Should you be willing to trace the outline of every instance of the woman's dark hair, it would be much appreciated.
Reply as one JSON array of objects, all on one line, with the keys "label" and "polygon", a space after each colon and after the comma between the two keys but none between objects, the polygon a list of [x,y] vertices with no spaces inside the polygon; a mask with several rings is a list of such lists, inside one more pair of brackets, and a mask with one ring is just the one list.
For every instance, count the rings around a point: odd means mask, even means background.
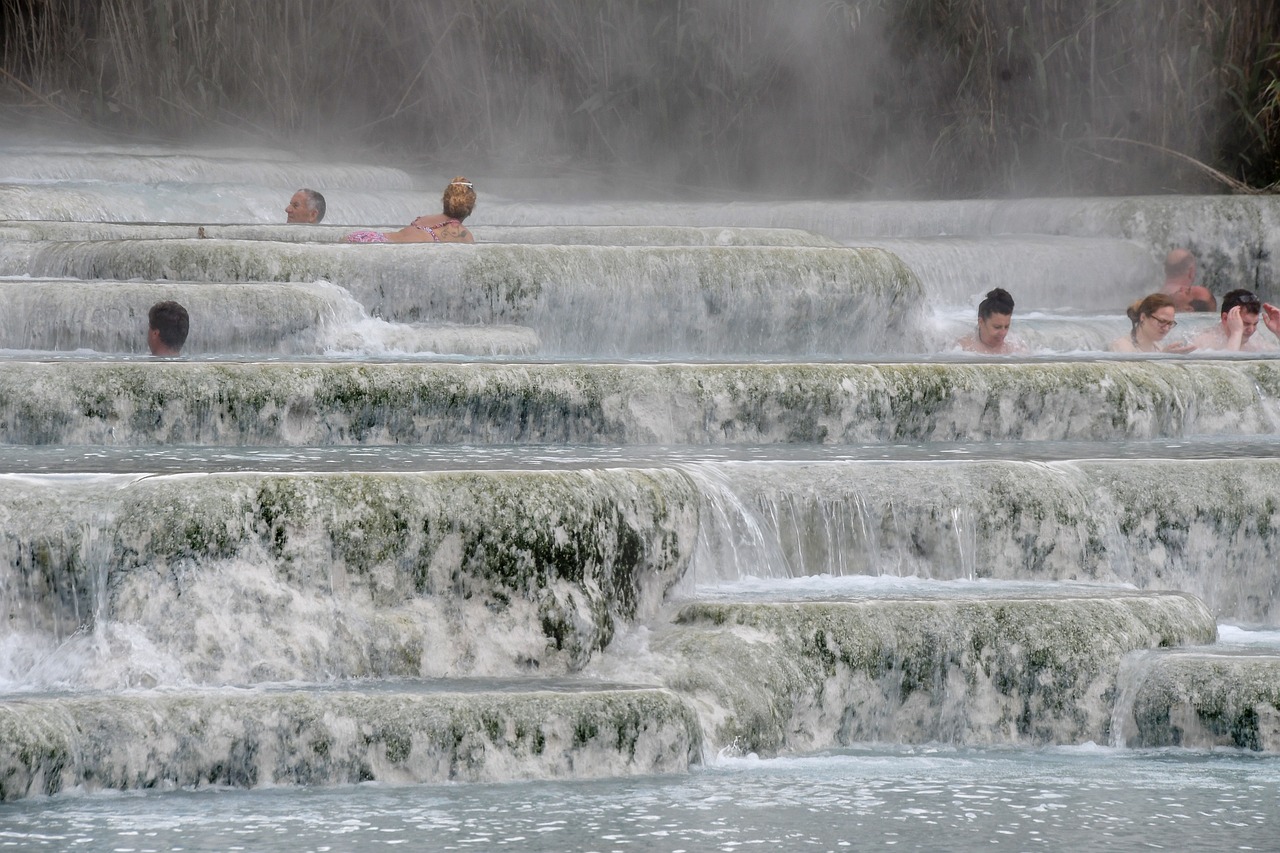
[{"label": "woman's dark hair", "polygon": [[979,319],[987,319],[994,314],[1012,315],[1014,307],[1014,301],[1011,295],[1005,290],[1001,288],[994,288],[986,294],[986,298],[980,303],[978,311]]}]

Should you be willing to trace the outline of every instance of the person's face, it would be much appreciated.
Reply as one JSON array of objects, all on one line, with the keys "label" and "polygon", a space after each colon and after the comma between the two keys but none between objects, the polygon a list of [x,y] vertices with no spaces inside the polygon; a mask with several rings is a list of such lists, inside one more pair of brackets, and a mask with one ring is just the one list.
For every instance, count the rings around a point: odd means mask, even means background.
[{"label": "person's face", "polygon": [[1003,346],[1006,337],[1011,327],[1011,314],[1004,314],[994,313],[986,318],[979,317],[978,324],[978,333],[980,342],[985,346],[992,349],[997,349]]},{"label": "person's face", "polygon": [[288,205],[285,209],[288,223],[294,223],[310,224],[316,221],[317,212],[310,208],[305,194],[299,191],[292,196]]},{"label": "person's face", "polygon": [[1240,315],[1243,324],[1242,339],[1242,343],[1249,340],[1256,330],[1259,322],[1260,316],[1259,312],[1255,311],[1251,313],[1246,311],[1242,308]]},{"label": "person's face", "polygon": [[1143,323],[1146,327],[1148,338],[1155,341],[1163,339],[1176,324],[1175,309],[1171,306],[1163,306],[1151,314],[1143,316]]}]

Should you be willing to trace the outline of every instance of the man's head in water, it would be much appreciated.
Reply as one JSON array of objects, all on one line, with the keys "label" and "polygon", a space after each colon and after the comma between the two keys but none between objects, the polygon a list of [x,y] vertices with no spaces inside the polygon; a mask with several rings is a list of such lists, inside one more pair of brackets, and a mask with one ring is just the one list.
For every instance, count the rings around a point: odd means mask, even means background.
[{"label": "man's head in water", "polygon": [[287,222],[293,224],[313,224],[321,222],[324,218],[326,207],[324,198],[319,192],[309,189],[303,188],[294,193],[286,209]]},{"label": "man's head in water", "polygon": [[1173,300],[1175,311],[1211,311],[1216,309],[1216,301],[1209,289],[1193,283],[1197,273],[1197,265],[1195,257],[1188,249],[1176,248],[1168,251],[1164,264],[1165,280],[1163,290]]},{"label": "man's head in water", "polygon": [[995,288],[987,293],[986,298],[979,304],[977,333],[978,343],[985,349],[992,352],[1001,352],[1010,329],[1014,304],[1012,296],[1003,288]]},{"label": "man's head in water", "polygon": [[149,309],[148,345],[152,355],[170,357],[179,355],[188,335],[189,327],[189,316],[185,307],[174,301],[163,301],[155,304]]},{"label": "man's head in water", "polygon": [[1236,289],[1225,294],[1221,303],[1220,322],[1224,330],[1228,328],[1229,318],[1232,309],[1239,308],[1238,314],[1243,325],[1241,341],[1242,345],[1248,341],[1257,330],[1262,309],[1262,303],[1252,291],[1245,289]]}]

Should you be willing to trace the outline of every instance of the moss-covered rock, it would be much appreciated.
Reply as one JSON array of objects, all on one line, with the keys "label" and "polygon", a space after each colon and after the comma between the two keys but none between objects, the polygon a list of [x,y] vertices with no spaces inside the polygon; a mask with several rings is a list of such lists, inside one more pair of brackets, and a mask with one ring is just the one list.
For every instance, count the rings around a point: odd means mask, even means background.
[{"label": "moss-covered rock", "polygon": [[1120,657],[1133,650],[1213,642],[1217,627],[1203,606],[1193,597],[1175,594],[1103,594],[1017,598],[953,596],[936,600],[881,599],[757,604],[695,603],[680,608],[673,629],[654,644],[671,659],[667,685],[700,701],[712,744],[765,754],[870,741],[1040,744],[1106,741]]},{"label": "moss-covered rock", "polygon": [[0,802],[80,788],[91,791],[216,786],[336,785],[363,782],[507,781],[514,778],[588,778],[684,772],[700,760],[702,745],[697,720],[682,700],[667,691],[648,689],[545,690],[533,682],[492,692],[306,691],[143,693],[110,696],[16,699],[0,702]]}]

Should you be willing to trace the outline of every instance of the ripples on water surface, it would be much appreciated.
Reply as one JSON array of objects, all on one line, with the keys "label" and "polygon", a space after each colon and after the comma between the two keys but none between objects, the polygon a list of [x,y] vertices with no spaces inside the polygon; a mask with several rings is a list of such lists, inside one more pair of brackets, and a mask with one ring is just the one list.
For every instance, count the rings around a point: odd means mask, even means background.
[{"label": "ripples on water surface", "polygon": [[0,806],[0,849],[150,851],[364,851],[368,850],[681,851],[902,849],[967,851],[984,850],[1276,850],[1280,795],[1280,758],[1248,755],[1118,751],[1087,746],[1034,751],[873,748],[794,759],[723,759],[687,777],[594,782],[481,785],[184,792],[62,797]]}]

